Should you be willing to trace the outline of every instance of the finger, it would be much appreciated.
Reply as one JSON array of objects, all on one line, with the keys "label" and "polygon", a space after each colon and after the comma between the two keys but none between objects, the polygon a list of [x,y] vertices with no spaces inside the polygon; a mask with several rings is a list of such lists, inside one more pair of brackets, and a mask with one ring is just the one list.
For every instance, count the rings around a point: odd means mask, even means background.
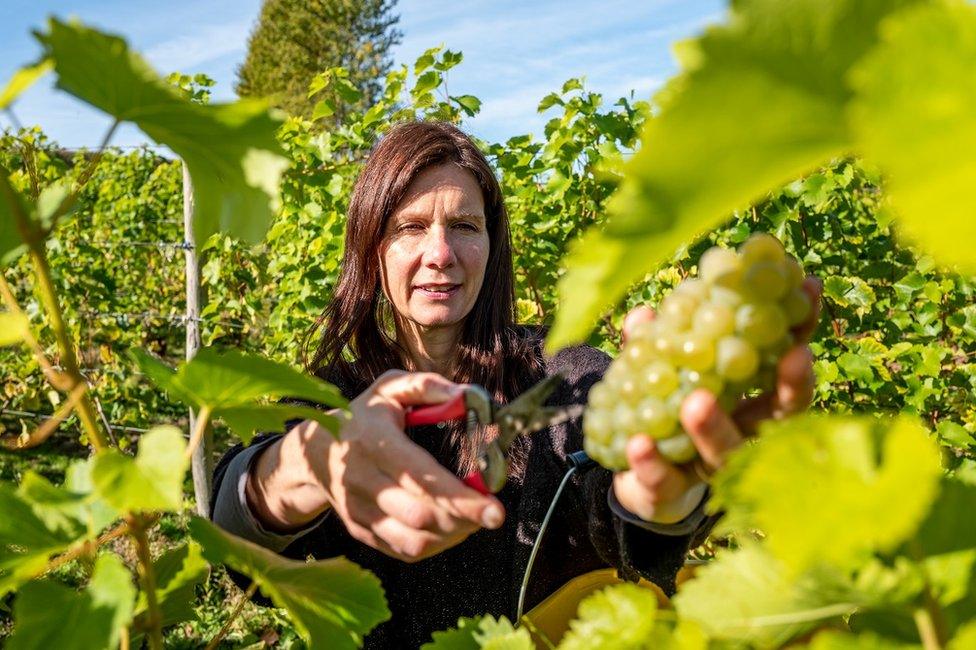
[{"label": "finger", "polygon": [[809,315],[801,324],[793,328],[794,335],[797,342],[804,342],[808,341],[818,324],[822,306],[823,283],[820,279],[814,276],[808,276],[803,280],[802,288],[810,300],[811,308]]},{"label": "finger", "polygon": [[743,436],[732,419],[721,407],[715,395],[704,389],[697,389],[685,398],[681,407],[680,417],[682,425],[695,444],[701,458],[707,467],[714,470],[723,466],[726,455],[743,443]]},{"label": "finger", "polygon": [[631,310],[625,317],[622,327],[622,336],[624,343],[633,333],[635,328],[641,324],[653,321],[655,317],[654,310],[646,306],[640,306]]},{"label": "finger", "polygon": [[775,408],[774,416],[779,417],[802,411],[812,402],[815,380],[813,369],[813,356],[809,346],[794,346],[778,362]]},{"label": "finger", "polygon": [[375,384],[375,393],[402,406],[438,404],[456,397],[463,387],[435,373],[385,373]]},{"label": "finger", "polygon": [[815,383],[812,353],[808,346],[795,346],[788,351],[778,363],[776,387],[774,391],[743,401],[734,412],[733,419],[743,434],[748,436],[755,435],[762,421],[772,419],[799,412],[806,408],[812,400]]},{"label": "finger", "polygon": [[389,477],[382,474],[376,474],[356,487],[357,493],[365,497],[374,499],[376,504],[385,515],[393,517],[410,528],[432,532],[436,534],[447,535],[453,534],[463,526],[473,531],[476,527],[469,522],[457,520],[431,499],[419,497],[403,488]]},{"label": "finger", "polygon": [[374,524],[386,517],[372,501],[350,494],[348,499],[342,504],[333,504],[350,535],[355,539],[390,556],[397,557],[399,552],[394,549],[387,542],[372,530]]},{"label": "finger", "polygon": [[500,527],[505,517],[504,507],[495,497],[483,495],[464,484],[460,479],[437,462],[428,452],[405,437],[401,435],[388,437],[380,441],[377,452],[377,460],[379,468],[405,489],[418,496],[428,497],[454,517],[491,529]]},{"label": "finger", "polygon": [[630,470],[644,488],[653,492],[659,500],[668,500],[675,499],[686,491],[689,486],[689,481],[685,474],[660,455],[651,439],[645,435],[635,435],[629,439],[626,449],[626,454]]},{"label": "finger", "polygon": [[393,517],[383,517],[373,522],[371,529],[374,534],[386,543],[398,558],[408,562],[412,562],[420,560],[435,554],[445,547],[444,540],[439,536],[426,530],[417,530],[407,526]]}]

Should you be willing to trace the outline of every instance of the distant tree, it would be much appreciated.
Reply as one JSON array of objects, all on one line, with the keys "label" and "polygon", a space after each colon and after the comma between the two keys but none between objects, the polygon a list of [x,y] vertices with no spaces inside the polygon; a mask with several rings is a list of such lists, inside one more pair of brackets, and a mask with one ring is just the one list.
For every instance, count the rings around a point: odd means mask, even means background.
[{"label": "distant tree", "polygon": [[293,115],[311,116],[313,103],[306,98],[309,84],[314,76],[330,67],[341,66],[350,70],[349,80],[362,92],[360,100],[351,105],[340,106],[335,118],[338,122],[349,109],[372,105],[381,88],[380,81],[390,67],[389,49],[400,42],[402,33],[394,27],[400,18],[392,13],[397,0],[265,0],[258,21],[249,38],[246,59],[238,69],[237,93],[242,97],[276,95],[278,106]]}]

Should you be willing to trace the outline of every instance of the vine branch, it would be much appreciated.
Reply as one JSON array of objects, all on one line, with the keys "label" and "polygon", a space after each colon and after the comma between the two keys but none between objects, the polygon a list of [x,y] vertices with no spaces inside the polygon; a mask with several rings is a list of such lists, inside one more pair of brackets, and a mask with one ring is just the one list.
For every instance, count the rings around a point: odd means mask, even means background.
[{"label": "vine branch", "polygon": [[[10,206],[23,241],[27,244],[37,282],[37,289],[53,330],[61,357],[61,362],[69,381],[68,390],[74,392],[78,385],[87,383],[81,374],[75,350],[68,331],[53,280],[44,245],[44,234],[24,210],[22,205],[9,181],[7,170],[0,165],[0,193]],[[97,424],[94,409],[88,395],[81,396],[76,408],[83,426],[92,445],[99,451],[109,446],[107,439]]]},{"label": "vine branch", "polygon": [[249,587],[242,595],[238,601],[232,614],[212,640],[206,645],[206,650],[215,650],[219,644],[228,634],[232,625],[240,615],[245,605],[252,597],[256,591],[257,587],[257,583],[252,581]]},{"label": "vine branch", "polygon": [[143,590],[146,594],[147,608],[146,626],[149,645],[152,650],[162,650],[163,646],[162,631],[162,615],[157,597],[155,576],[150,547],[146,531],[147,520],[143,519],[140,515],[130,514],[126,518],[130,534],[135,542],[137,555],[139,560],[139,571]]}]

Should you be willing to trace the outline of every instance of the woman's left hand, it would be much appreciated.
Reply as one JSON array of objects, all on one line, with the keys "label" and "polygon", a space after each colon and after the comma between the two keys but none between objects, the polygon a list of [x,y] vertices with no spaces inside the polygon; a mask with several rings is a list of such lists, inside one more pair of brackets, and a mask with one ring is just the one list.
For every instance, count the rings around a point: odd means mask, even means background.
[{"label": "woman's left hand", "polygon": [[[779,418],[806,409],[812,398],[814,383],[812,354],[807,344],[819,316],[822,285],[816,278],[808,277],[803,284],[814,306],[806,322],[794,329],[797,343],[779,361],[776,387],[772,392],[741,402],[730,415],[720,407],[716,396],[704,389],[699,389],[686,397],[681,407],[680,422],[696,445],[700,458],[698,472],[690,465],[677,466],[662,458],[649,435],[635,435],[628,442],[626,451],[630,469],[614,474],[613,487],[618,501],[628,510],[645,520],[661,523],[674,523],[684,518],[697,506],[701,496],[700,491],[692,489],[703,482],[701,474],[710,474],[722,466],[726,457],[748,437],[754,435],[759,422],[769,418]],[[624,322],[624,339],[637,324],[654,318],[654,311],[640,306],[629,313]]]}]

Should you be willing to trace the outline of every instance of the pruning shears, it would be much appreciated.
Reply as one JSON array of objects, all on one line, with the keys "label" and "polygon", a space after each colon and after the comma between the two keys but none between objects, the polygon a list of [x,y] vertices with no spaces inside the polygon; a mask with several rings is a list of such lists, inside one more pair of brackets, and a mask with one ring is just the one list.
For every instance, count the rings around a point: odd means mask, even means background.
[{"label": "pruning shears", "polygon": [[410,409],[406,415],[406,426],[426,425],[465,419],[468,435],[474,432],[480,427],[495,424],[499,427],[499,435],[480,449],[478,457],[478,468],[463,478],[465,484],[483,494],[496,493],[504,486],[508,472],[508,461],[507,452],[516,438],[582,415],[585,405],[575,405],[556,407],[546,407],[542,405],[563,378],[559,373],[546,377],[506,405],[497,404],[485,389],[478,385],[467,385],[461,394],[446,403]]}]

